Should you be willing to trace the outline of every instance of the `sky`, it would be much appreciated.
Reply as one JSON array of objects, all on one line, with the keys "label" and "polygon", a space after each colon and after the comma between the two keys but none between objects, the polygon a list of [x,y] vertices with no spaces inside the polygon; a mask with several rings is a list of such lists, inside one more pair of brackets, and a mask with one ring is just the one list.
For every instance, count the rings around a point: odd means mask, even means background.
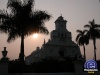
[{"label": "sky", "polygon": [[[77,34],[76,30],[79,29],[84,30],[84,25],[88,24],[88,22],[93,20],[94,19],[97,24],[100,24],[100,4],[99,0],[35,0],[34,10],[35,9],[44,10],[48,12],[50,14],[52,14],[52,16],[51,20],[45,23],[45,26],[48,28],[49,32],[50,32],[55,29],[55,23],[54,23],[57,18],[62,14],[63,18],[68,21],[67,24],[67,28],[72,34],[72,39],[75,43],[75,39],[77,35]],[[2,57],[2,53],[1,52],[4,48],[2,47],[7,47],[8,55],[7,55],[11,60],[13,59],[17,59],[19,55],[20,49],[20,45],[21,39],[19,38],[16,40],[10,43],[7,43],[7,39],[8,35],[4,33],[0,33],[0,58]],[[37,38],[33,38],[33,36],[31,35],[25,38],[25,56],[27,56],[36,49],[37,46],[41,47],[45,38],[46,41],[48,41],[49,38],[50,40],[50,34],[48,35],[39,34]],[[86,46],[86,55],[87,59],[93,59],[94,55],[93,52],[94,54],[93,47],[93,42],[94,41],[90,40],[90,44]],[[97,54],[97,59],[100,59],[100,39],[98,40],[96,40],[97,52],[96,50]],[[0,7],[1,11],[2,9],[6,9],[6,4],[8,0],[0,0]],[[83,56],[83,47],[80,47],[80,49]]]}]

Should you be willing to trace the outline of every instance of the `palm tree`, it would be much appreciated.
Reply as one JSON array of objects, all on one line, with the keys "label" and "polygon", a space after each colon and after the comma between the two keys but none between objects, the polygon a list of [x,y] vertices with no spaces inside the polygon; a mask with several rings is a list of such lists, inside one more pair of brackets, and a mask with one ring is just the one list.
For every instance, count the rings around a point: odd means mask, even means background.
[{"label": "palm tree", "polygon": [[99,38],[100,38],[100,28],[99,30],[100,26],[99,24],[95,24],[95,20],[93,19],[93,20],[88,22],[90,23],[84,26],[85,28],[89,28],[88,32],[89,38],[93,40],[94,50],[94,58],[96,61],[96,39]]},{"label": "palm tree", "polygon": [[84,60],[86,60],[85,45],[86,43],[86,45],[89,44],[89,40],[87,39],[89,39],[87,35],[86,34],[87,30],[81,31],[83,30],[77,30],[78,34],[79,33],[76,38],[76,41],[79,46],[83,46],[84,52]]},{"label": "palm tree", "polygon": [[8,8],[10,8],[11,12],[6,12],[8,11],[1,10],[0,15],[0,31],[8,34],[8,37],[7,42],[9,42],[9,43],[13,41],[19,37],[21,37],[21,45],[20,49],[19,60],[23,62],[24,60],[24,41],[25,37],[26,37],[34,33],[39,33],[48,34],[49,32],[47,28],[45,26],[45,22],[49,20],[50,20],[51,16],[52,15],[48,14],[46,11],[36,10],[32,11],[34,10],[32,10],[34,5],[34,0],[23,0],[23,2],[20,0],[8,0],[7,7]]}]

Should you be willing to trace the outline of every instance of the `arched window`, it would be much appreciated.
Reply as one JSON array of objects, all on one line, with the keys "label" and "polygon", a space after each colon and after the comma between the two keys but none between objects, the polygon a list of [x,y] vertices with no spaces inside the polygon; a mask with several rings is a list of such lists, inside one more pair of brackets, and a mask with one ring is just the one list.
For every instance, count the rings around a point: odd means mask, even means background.
[{"label": "arched window", "polygon": [[58,33],[58,37],[60,37],[60,33]]},{"label": "arched window", "polygon": [[63,33],[61,33],[61,37],[63,37]]},{"label": "arched window", "polygon": [[65,32],[65,36],[66,38],[66,34]]},{"label": "arched window", "polygon": [[65,48],[63,47],[61,47],[59,51],[59,53],[60,57],[64,57],[64,52]]}]

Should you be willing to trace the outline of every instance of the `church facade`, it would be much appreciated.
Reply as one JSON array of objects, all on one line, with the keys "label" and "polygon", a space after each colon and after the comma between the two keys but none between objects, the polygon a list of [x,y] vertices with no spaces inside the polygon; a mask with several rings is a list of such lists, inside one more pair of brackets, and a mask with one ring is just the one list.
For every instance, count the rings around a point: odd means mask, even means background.
[{"label": "church facade", "polygon": [[67,22],[62,16],[59,16],[57,20],[55,22],[55,30],[52,31],[50,35],[50,39],[46,43],[44,39],[44,43],[41,48],[37,47],[35,51],[33,51],[30,55],[25,58],[26,62],[29,63],[35,62],[42,61],[42,59],[54,59],[63,60],[65,58],[69,58],[73,59],[76,58],[77,60],[82,59],[82,56],[78,45],[72,41],[72,39],[71,32],[68,31],[66,26]]}]

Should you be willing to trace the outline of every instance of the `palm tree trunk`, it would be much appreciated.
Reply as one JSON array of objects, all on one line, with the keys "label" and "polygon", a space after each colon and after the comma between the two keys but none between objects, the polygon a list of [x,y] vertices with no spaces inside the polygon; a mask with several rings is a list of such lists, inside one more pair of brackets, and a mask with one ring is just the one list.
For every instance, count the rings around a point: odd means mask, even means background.
[{"label": "palm tree trunk", "polygon": [[96,62],[96,40],[97,39],[93,38],[93,42],[94,48],[94,59]]},{"label": "palm tree trunk", "polygon": [[19,59],[20,65],[19,66],[21,73],[24,73],[24,68],[25,70],[24,66],[25,68],[24,61],[24,34],[22,32],[21,39],[21,43],[20,52]]},{"label": "palm tree trunk", "polygon": [[85,45],[83,45],[84,53],[84,59],[86,62],[86,56],[85,49]]},{"label": "palm tree trunk", "polygon": [[21,42],[20,53],[19,58],[21,62],[24,62],[24,36],[23,32],[21,38]]}]

